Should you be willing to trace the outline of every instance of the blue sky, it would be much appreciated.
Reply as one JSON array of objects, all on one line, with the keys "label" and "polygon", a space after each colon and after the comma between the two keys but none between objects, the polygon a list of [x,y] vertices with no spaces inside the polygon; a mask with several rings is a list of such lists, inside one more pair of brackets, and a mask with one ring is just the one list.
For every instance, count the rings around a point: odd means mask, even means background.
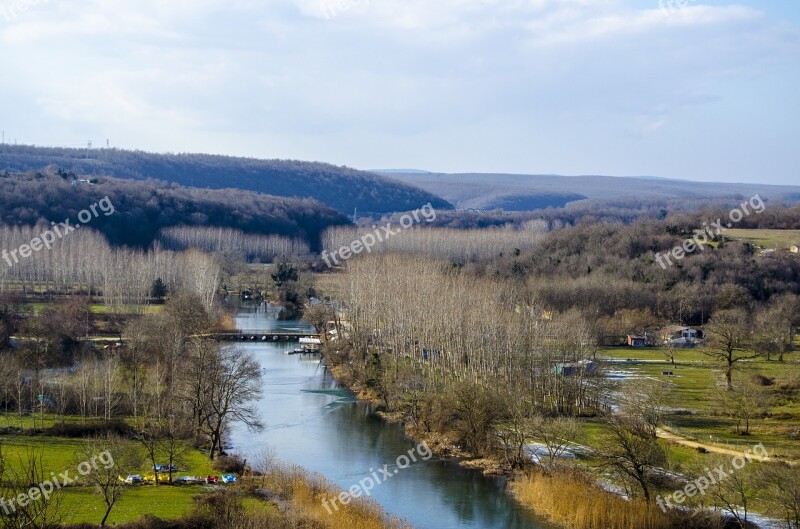
[{"label": "blue sky", "polygon": [[698,180],[800,184],[800,3],[795,1],[617,0],[135,0],[0,0],[0,124],[9,139],[28,144],[75,146],[93,143],[161,152],[207,152],[260,157],[316,160],[362,168],[410,167],[449,172],[473,171],[530,173],[648,175]]}]

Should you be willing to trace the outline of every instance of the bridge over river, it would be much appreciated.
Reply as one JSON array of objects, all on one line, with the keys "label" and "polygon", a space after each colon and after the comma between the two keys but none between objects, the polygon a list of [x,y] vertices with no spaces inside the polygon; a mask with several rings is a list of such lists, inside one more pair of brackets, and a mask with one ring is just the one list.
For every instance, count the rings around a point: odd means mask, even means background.
[{"label": "bridge over river", "polygon": [[240,331],[242,330],[213,332],[202,336],[220,341],[237,341],[278,343],[299,342],[303,339],[320,339],[320,334],[308,333],[289,332],[283,331],[277,332],[273,329],[264,331],[254,330]]},{"label": "bridge over river", "polygon": [[[239,342],[296,343],[301,341],[301,339],[312,339],[321,340],[320,334],[310,333],[280,331],[272,330],[231,330],[217,331],[196,335],[195,337],[220,341]],[[91,342],[101,344],[106,343],[112,346],[121,346],[126,345],[119,336],[93,336],[89,337],[79,337],[78,341]],[[25,336],[11,336],[12,339],[18,341],[31,341],[36,338]]]}]

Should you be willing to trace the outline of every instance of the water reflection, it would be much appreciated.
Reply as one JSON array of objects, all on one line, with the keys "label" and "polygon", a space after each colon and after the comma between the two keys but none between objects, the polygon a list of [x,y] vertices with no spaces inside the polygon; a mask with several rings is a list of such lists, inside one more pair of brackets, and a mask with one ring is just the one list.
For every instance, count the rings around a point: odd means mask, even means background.
[{"label": "water reflection", "polygon": [[[356,401],[350,392],[339,387],[314,357],[287,355],[297,344],[248,343],[243,346],[252,351],[264,370],[264,394],[259,406],[266,428],[255,435],[237,427],[232,433],[231,440],[234,447],[248,458],[254,457],[265,446],[273,447],[278,458],[319,473],[343,488],[348,488],[386,464],[394,469],[396,458],[414,448],[415,444],[404,436],[400,426],[386,424],[377,417],[370,406]],[[372,489],[372,496],[390,513],[405,519],[418,529],[538,529],[548,527],[519,506],[504,490],[504,479],[484,476],[480,473],[434,457],[424,462],[422,458]],[[310,331],[303,322],[277,320],[276,312],[263,306],[241,308],[236,324],[244,330]]]}]

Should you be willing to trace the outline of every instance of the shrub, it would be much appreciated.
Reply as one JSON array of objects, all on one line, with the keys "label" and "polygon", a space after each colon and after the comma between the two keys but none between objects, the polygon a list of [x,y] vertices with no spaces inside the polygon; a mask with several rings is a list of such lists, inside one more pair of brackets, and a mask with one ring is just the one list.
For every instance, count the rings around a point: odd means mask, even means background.
[{"label": "shrub", "polygon": [[235,455],[228,455],[222,456],[216,459],[213,464],[213,468],[219,472],[230,473],[236,473],[241,474],[245,471],[246,463],[245,461],[241,456],[233,454]]}]

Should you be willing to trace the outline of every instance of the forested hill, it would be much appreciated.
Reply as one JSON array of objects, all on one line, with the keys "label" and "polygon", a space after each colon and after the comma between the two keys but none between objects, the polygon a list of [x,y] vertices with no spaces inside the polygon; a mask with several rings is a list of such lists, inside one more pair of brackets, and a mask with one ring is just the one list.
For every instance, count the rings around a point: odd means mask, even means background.
[{"label": "forested hill", "polygon": [[441,196],[460,209],[490,209],[501,208],[507,211],[527,211],[545,208],[549,206],[556,208],[588,198],[595,205],[617,203],[637,207],[644,202],[655,203],[676,200],[681,202],[686,208],[695,209],[717,199],[746,198],[759,194],[763,199],[792,203],[800,201],[800,186],[704,182],[645,177],[577,176],[501,174],[446,174],[415,171],[410,173],[392,172],[392,177]]},{"label": "forested hill", "polygon": [[43,172],[11,173],[0,169],[0,225],[31,225],[41,222],[61,222],[69,218],[75,226],[78,213],[108,196],[116,212],[107,216],[102,212],[87,225],[105,235],[112,244],[146,247],[155,239],[162,228],[177,226],[203,226],[226,227],[256,234],[273,234],[305,239],[314,250],[319,247],[320,235],[327,227],[350,223],[345,216],[315,200],[277,197],[237,189],[217,190],[191,188],[155,180],[138,181],[105,177],[92,178],[92,183],[84,182],[88,177],[52,167]]},{"label": "forested hill", "polygon": [[201,154],[160,154],[112,149],[74,149],[0,145],[0,168],[14,172],[37,171],[51,164],[81,174],[141,180],[152,178],[177,183],[185,186],[216,189],[237,188],[278,196],[316,199],[343,213],[351,215],[356,207],[361,214],[380,214],[417,209],[429,202],[437,209],[452,209],[451,205],[436,195],[412,185],[372,173],[321,163],[280,160],[264,160]]}]

